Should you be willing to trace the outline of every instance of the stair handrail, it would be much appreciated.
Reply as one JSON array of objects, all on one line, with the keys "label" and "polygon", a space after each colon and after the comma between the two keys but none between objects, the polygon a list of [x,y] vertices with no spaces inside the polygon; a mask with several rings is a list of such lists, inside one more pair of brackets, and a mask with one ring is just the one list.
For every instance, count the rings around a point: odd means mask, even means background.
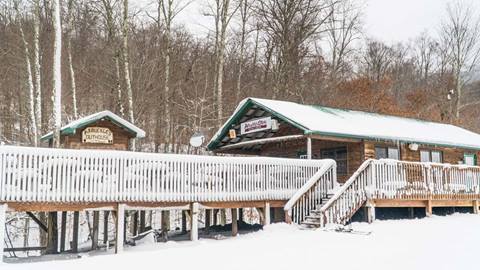
[{"label": "stair handrail", "polygon": [[[292,197],[288,200],[284,207],[285,217],[285,221],[288,223],[292,223],[292,210],[306,194],[318,185],[321,180],[329,181],[331,183],[327,183],[327,186],[332,190],[336,184],[337,186],[336,171],[336,162],[331,159],[323,159],[324,162],[322,166],[302,187],[296,191]],[[324,176],[330,172],[330,177],[326,177]],[[324,190],[325,194],[329,191],[328,190]]]},{"label": "stair handrail", "polygon": [[[327,211],[339,200],[341,196],[345,194],[346,191],[357,181],[360,174],[366,170],[375,160],[373,159],[367,159],[367,160],[362,163],[362,164],[355,172],[335,193],[320,209],[321,221],[321,226],[324,226],[327,221],[326,219],[325,221]],[[370,182],[374,181],[374,179],[366,179]],[[362,190],[359,192],[366,192],[366,190]],[[366,201],[366,197],[365,200],[360,204],[362,204]]]}]

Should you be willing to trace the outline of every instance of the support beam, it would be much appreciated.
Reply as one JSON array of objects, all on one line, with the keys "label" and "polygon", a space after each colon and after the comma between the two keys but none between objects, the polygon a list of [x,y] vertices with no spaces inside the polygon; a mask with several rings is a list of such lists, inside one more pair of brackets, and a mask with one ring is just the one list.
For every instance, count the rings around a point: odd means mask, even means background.
[{"label": "support beam", "polygon": [[212,210],[210,209],[206,209],[205,212],[205,229],[208,233],[209,228],[211,225],[211,218]]},{"label": "support beam", "polygon": [[60,235],[61,233],[60,240],[60,252],[64,252],[65,251],[66,233],[67,216],[67,212],[65,211],[63,211],[61,215],[61,230]]},{"label": "support beam", "polygon": [[239,215],[238,220],[241,222],[245,221],[244,220],[244,208],[239,208]]},{"label": "support beam", "polygon": [[28,212],[27,210],[26,214],[33,220],[34,220],[34,221],[39,227],[41,229],[45,232],[47,232],[48,231],[47,226],[31,212]]},{"label": "support beam", "polygon": [[182,233],[186,233],[187,231],[187,219],[186,210],[181,210],[181,229]]},{"label": "support beam", "polygon": [[93,211],[93,221],[92,240],[92,250],[94,250],[98,249],[99,231],[99,226],[100,212],[98,211]]},{"label": "support beam", "polygon": [[140,218],[139,233],[141,233],[145,232],[146,226],[146,212],[147,211],[143,210],[141,211],[140,212]]},{"label": "support beam", "polygon": [[49,254],[54,254],[58,253],[58,228],[57,223],[58,217],[57,212],[49,212],[48,215],[48,237],[46,253]]},{"label": "support beam", "polygon": [[108,224],[110,211],[104,211],[104,217],[103,226],[104,224],[103,231],[103,243],[106,244],[107,244],[108,240]]},{"label": "support beam", "polygon": [[196,202],[190,204],[190,209],[191,223],[190,240],[193,241],[197,241],[198,239],[198,222],[199,204]]},{"label": "support beam", "polygon": [[426,203],[426,215],[427,217],[431,217],[433,212],[432,206],[432,202],[431,200],[427,200]]},{"label": "support beam", "polygon": [[232,236],[237,236],[238,232],[238,222],[237,224],[238,219],[238,215],[236,207],[231,209],[232,225]]},{"label": "support beam", "polygon": [[312,159],[312,140],[309,136],[307,139],[307,159]]},{"label": "support beam", "polygon": [[125,225],[125,204],[118,204],[117,208],[116,219],[116,238],[115,253],[119,253],[123,252],[124,237]]},{"label": "support beam", "polygon": [[0,264],[4,263],[3,262],[4,243],[5,230],[6,220],[6,216],[7,204],[0,204]]},{"label": "support beam", "polygon": [[77,211],[74,212],[73,221],[73,229],[72,244],[71,249],[73,253],[77,253],[78,252],[78,248],[79,226],[79,212]]},{"label": "support beam", "polygon": [[270,204],[269,202],[265,202],[264,211],[263,210],[264,218],[264,224],[262,225],[269,225],[271,223],[270,210]]},{"label": "support beam", "polygon": [[161,228],[164,235],[168,237],[168,233],[170,229],[170,213],[168,210],[164,210],[162,211],[161,212]]}]

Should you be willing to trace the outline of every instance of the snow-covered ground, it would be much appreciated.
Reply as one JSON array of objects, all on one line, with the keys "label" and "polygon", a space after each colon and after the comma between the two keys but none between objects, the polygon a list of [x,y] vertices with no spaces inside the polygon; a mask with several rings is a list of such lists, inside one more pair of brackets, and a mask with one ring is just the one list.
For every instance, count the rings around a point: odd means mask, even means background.
[{"label": "snow-covered ground", "polygon": [[127,269],[243,269],[367,269],[371,270],[380,269],[480,269],[478,259],[480,243],[480,215],[464,214],[456,214],[451,216],[426,218],[413,220],[385,221],[377,221],[372,224],[354,223],[353,228],[358,231],[367,232],[372,231],[370,235],[353,234],[319,230],[313,231],[299,229],[295,226],[284,224],[276,224],[268,226],[262,231],[222,240],[205,239],[195,242],[145,243],[136,247],[129,248],[121,255],[84,256],[79,259],[74,259],[29,263],[0,265],[0,269],[11,270],[29,269],[44,270],[64,269],[72,270],[109,269],[114,270]]}]

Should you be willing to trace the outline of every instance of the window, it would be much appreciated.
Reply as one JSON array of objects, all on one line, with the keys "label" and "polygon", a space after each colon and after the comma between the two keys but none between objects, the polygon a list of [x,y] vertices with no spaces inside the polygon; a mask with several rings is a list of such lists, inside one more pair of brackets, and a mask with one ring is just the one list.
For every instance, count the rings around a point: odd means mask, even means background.
[{"label": "window", "polygon": [[337,164],[337,174],[339,174],[344,175],[348,173],[347,164],[347,148],[345,147],[341,147],[337,148],[327,149],[321,150],[321,157],[322,159],[326,159],[326,158],[335,160]]},{"label": "window", "polygon": [[425,150],[421,150],[420,153],[420,161],[423,162],[427,162],[442,163],[443,161],[443,156],[441,151]]},{"label": "window", "polygon": [[400,158],[399,152],[398,148],[394,147],[375,147],[375,158],[378,159],[386,159],[386,158],[390,159],[394,159],[399,160]]},{"label": "window", "polygon": [[471,166],[475,166],[476,164],[476,155],[474,154],[469,154],[465,153],[464,156],[464,164]]}]

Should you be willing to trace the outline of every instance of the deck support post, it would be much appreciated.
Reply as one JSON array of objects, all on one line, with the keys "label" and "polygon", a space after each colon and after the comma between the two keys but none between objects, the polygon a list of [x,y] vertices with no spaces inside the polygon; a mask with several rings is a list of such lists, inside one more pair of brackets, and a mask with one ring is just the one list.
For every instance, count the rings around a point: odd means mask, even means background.
[{"label": "deck support post", "polygon": [[98,248],[99,230],[99,211],[93,211],[93,220],[92,239],[92,250],[96,250]]},{"label": "deck support post", "polygon": [[433,212],[432,206],[432,202],[431,200],[427,200],[426,203],[426,215],[427,217],[431,217]]},{"label": "deck support post", "polygon": [[375,215],[375,204],[372,200],[368,200],[366,204],[367,214],[367,222],[370,223],[374,222],[376,218]]},{"label": "deck support post", "polygon": [[244,220],[244,208],[239,208],[239,213],[238,220],[241,222],[245,221]]},{"label": "deck support post", "polygon": [[190,240],[193,241],[197,241],[198,239],[198,220],[199,208],[199,204],[196,202],[194,202],[190,204],[190,213],[191,223]]},{"label": "deck support post", "polygon": [[[106,244],[107,244],[108,240],[108,226],[109,216],[110,212],[108,211],[104,211],[104,219],[103,226],[103,243]],[[107,248],[108,250],[108,245]]]},{"label": "deck support post", "polygon": [[66,233],[67,216],[67,212],[66,211],[62,211],[61,216],[61,220],[60,245],[60,252],[64,252],[65,251]]},{"label": "deck support post", "polygon": [[116,224],[116,238],[115,249],[115,253],[119,253],[123,252],[124,239],[125,221],[125,204],[119,204],[117,205]]},{"label": "deck support post", "polygon": [[141,210],[139,216],[140,214],[140,222],[139,229],[139,233],[141,233],[145,232],[146,224],[146,212],[145,210]]},{"label": "deck support post", "polygon": [[58,218],[58,213],[56,212],[49,212],[48,215],[48,238],[47,245],[46,254],[54,254],[58,253],[58,228],[57,224]]},{"label": "deck support post", "polygon": [[309,136],[307,139],[307,159],[312,159],[312,140]]},{"label": "deck support post", "polygon": [[3,262],[3,258],[4,242],[5,231],[6,221],[6,216],[7,204],[0,204],[0,264],[4,263]]},{"label": "deck support post", "polygon": [[187,219],[186,210],[181,210],[181,229],[182,233],[186,233],[187,231]]},{"label": "deck support post", "polygon": [[232,208],[231,210],[232,222],[232,236],[237,236],[238,232],[238,222],[237,224],[238,218],[238,213],[236,208]]},{"label": "deck support post", "polygon": [[75,211],[73,217],[73,229],[72,244],[71,249],[73,253],[77,253],[78,251],[78,245],[79,227],[79,212],[77,211]]},{"label": "deck support post", "polygon": [[162,210],[161,213],[161,229],[163,234],[168,238],[168,233],[170,229],[170,214],[169,210]]},{"label": "deck support post", "polygon": [[264,212],[264,224],[262,225],[269,225],[271,223],[270,212],[270,204],[269,202],[265,202],[264,210],[263,214]]},{"label": "deck support post", "polygon": [[205,212],[205,229],[208,233],[209,228],[211,225],[211,218],[212,210],[210,209],[206,209]]},{"label": "deck support post", "polygon": [[473,203],[473,213],[475,214],[479,214],[480,212],[480,208],[479,210],[480,205],[480,201],[476,200],[474,200]]}]

